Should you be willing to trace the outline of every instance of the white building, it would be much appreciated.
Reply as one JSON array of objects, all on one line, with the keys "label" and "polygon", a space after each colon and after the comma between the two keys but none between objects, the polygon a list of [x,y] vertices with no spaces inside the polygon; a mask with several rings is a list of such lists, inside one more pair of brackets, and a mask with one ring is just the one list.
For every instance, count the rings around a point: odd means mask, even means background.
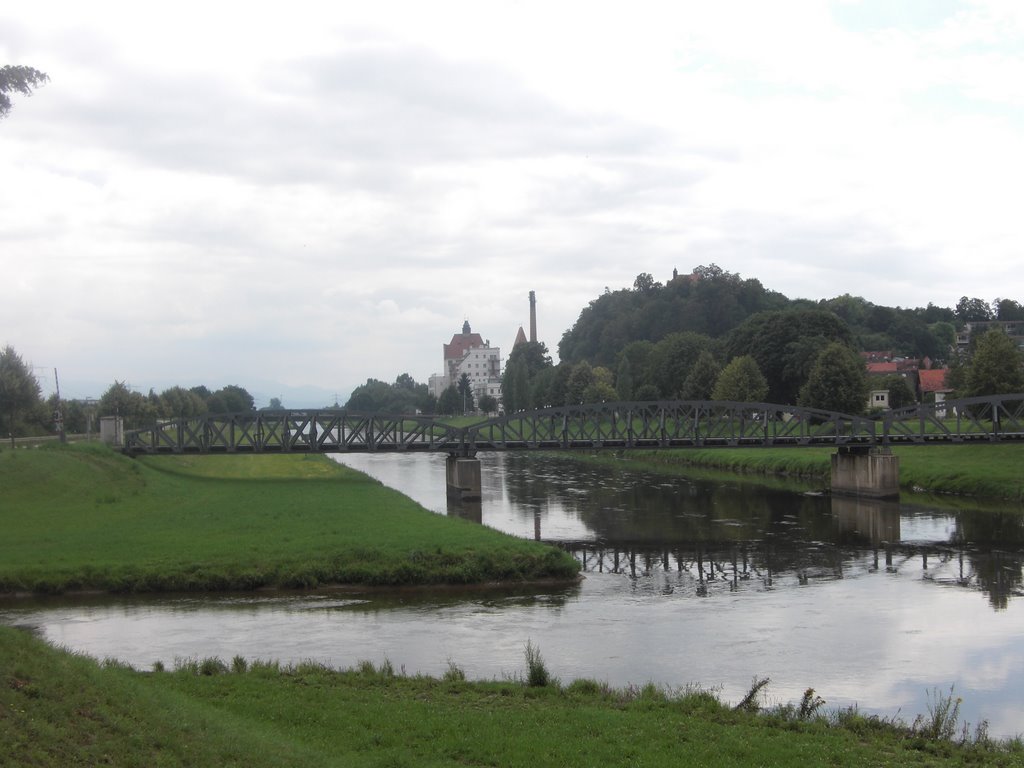
[{"label": "white building", "polygon": [[453,335],[451,342],[443,345],[443,373],[432,375],[429,379],[430,392],[437,398],[450,386],[456,386],[464,373],[468,376],[475,401],[485,394],[493,397],[501,403],[501,387],[500,383],[501,367],[500,348],[491,346],[489,340],[485,341],[479,334],[472,332],[468,321],[463,324],[462,333]]}]

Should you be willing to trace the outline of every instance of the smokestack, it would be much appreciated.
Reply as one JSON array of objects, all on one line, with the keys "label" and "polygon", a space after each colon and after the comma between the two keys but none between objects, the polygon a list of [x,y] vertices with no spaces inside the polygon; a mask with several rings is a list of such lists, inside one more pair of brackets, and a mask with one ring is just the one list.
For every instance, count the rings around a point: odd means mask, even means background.
[{"label": "smokestack", "polygon": [[535,292],[531,290],[529,293],[530,309],[530,343],[537,343],[536,307],[536,303]]}]

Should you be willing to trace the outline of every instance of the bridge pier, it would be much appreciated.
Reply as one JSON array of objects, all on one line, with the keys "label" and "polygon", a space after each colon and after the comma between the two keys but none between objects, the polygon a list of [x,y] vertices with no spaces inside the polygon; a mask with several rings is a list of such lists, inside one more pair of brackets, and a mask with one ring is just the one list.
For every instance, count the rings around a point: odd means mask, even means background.
[{"label": "bridge pier", "polygon": [[873,498],[899,498],[899,458],[891,453],[889,448],[873,448],[869,446],[842,446],[831,456],[831,490],[832,494]]},{"label": "bridge pier", "polygon": [[459,456],[449,454],[446,463],[446,476],[447,494],[449,499],[468,500],[479,500],[481,496],[481,463],[479,459]]}]

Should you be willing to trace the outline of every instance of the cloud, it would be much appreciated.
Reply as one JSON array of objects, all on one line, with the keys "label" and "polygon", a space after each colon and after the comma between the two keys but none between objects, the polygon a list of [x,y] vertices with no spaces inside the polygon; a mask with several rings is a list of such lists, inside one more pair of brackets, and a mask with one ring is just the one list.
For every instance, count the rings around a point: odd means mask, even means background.
[{"label": "cloud", "polygon": [[[796,3],[781,10],[754,3],[694,6],[649,2],[627,12],[586,4],[377,4],[344,9],[300,2],[287,17],[191,3],[158,14],[102,3],[20,11],[0,46],[0,57],[49,71],[51,81],[0,125],[0,245],[13,290],[0,310],[6,340],[33,358],[76,361],[95,381],[127,366],[132,380],[156,379],[155,360],[176,359],[159,376],[308,379],[332,389],[408,371],[421,381],[440,366],[440,347],[467,317],[491,341],[508,345],[526,318],[526,291],[538,291],[541,334],[552,350],[588,302],[604,290],[628,286],[640,271],[657,277],[713,262],[788,295],[818,298],[851,291],[877,303],[950,306],[964,293],[990,298],[1021,293],[1015,184],[1024,172],[1020,117],[1022,20],[1011,4],[970,2],[898,14],[883,3]],[[270,341],[279,375],[239,349]]]}]

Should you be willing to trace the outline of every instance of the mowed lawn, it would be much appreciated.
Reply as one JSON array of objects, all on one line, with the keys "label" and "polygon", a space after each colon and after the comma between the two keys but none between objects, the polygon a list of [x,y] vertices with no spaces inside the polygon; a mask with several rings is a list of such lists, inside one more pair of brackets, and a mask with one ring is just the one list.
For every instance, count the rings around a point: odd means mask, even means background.
[{"label": "mowed lawn", "polygon": [[325,457],[301,455],[166,456],[131,459],[98,445],[0,451],[0,592],[21,591],[47,592],[74,589],[133,590],[249,589],[263,586],[312,587],[328,583],[381,584],[455,583],[573,577],[577,567],[570,557],[552,548],[508,536],[465,521],[432,514],[404,496]]}]

